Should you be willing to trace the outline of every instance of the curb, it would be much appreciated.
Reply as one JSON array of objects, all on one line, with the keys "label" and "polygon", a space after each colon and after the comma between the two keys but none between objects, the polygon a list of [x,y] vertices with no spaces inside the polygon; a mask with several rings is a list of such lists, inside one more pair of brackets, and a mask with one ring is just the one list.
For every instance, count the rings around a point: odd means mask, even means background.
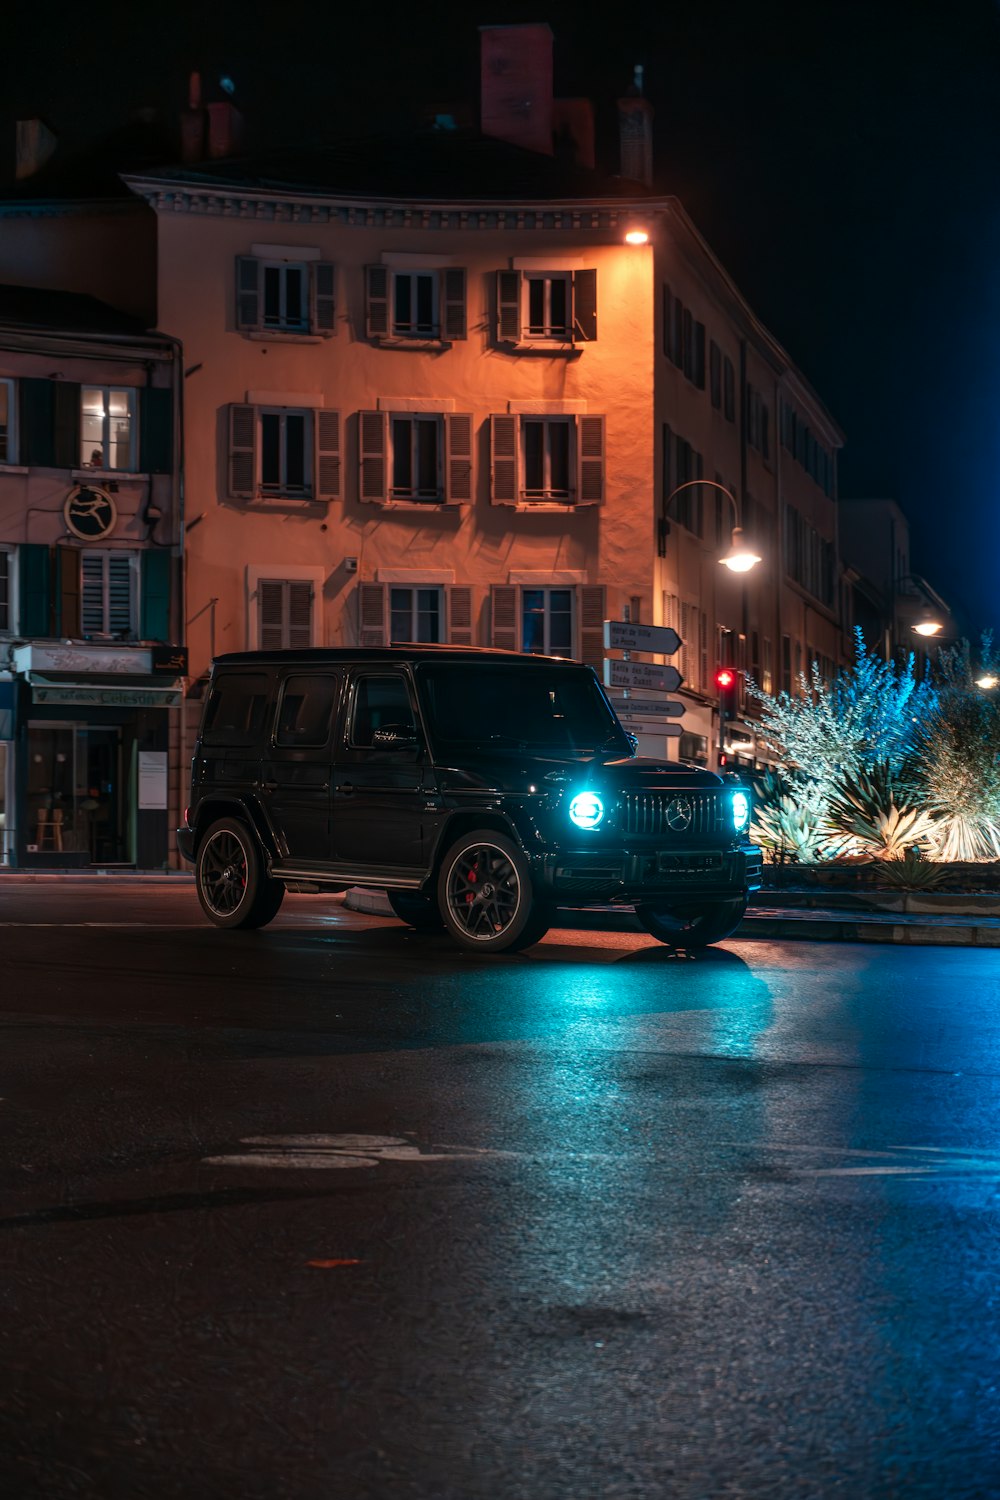
[{"label": "curb", "polygon": [[393,917],[393,912],[387,897],[383,891],[364,888],[349,888],[343,898],[343,904],[347,909],[362,913]]},{"label": "curb", "polygon": [[5,869],[0,872],[0,891],[6,881],[12,885],[31,884],[89,885],[124,884],[178,886],[194,883],[194,875],[185,871],[169,872],[138,872],[113,870],[85,872],[63,871],[52,871],[42,872]]},{"label": "curb", "polygon": [[795,917],[755,916],[747,915],[734,936],[738,939],[791,940],[821,942],[875,943],[920,946],[967,946],[1000,949],[1000,924],[990,926],[974,923],[923,922],[918,920],[900,921],[875,917],[869,920],[812,916]]}]

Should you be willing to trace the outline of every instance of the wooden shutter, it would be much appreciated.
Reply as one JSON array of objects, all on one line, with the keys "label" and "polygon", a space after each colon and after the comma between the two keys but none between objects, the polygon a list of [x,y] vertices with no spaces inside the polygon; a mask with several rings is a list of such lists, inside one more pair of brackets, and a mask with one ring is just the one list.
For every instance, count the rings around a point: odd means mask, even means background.
[{"label": "wooden shutter", "polygon": [[445,269],[442,274],[441,299],[443,312],[442,319],[443,338],[449,341],[466,339],[467,325],[466,269],[459,267]]},{"label": "wooden shutter", "polygon": [[313,643],[313,606],[314,590],[312,582],[307,580],[289,580],[286,585],[287,593],[287,640],[288,648],[294,650],[309,649]]},{"label": "wooden shutter", "polygon": [[173,472],[173,392],[168,388],[147,387],[139,391],[139,422],[140,444],[139,468],[143,473],[160,474]]},{"label": "wooden shutter", "polygon": [[258,258],[241,256],[236,258],[236,327],[240,330],[252,330],[259,329],[261,325],[261,295],[260,291],[261,267]]},{"label": "wooden shutter", "polygon": [[390,333],[389,308],[389,270],[383,266],[369,266],[365,268],[366,286],[366,335],[370,340],[385,337]]},{"label": "wooden shutter", "polygon": [[672,293],[669,284],[664,283],[662,290],[662,351],[665,356],[670,357],[672,345]]},{"label": "wooden shutter", "polygon": [[332,262],[314,262],[311,268],[310,283],[310,331],[329,337],[336,333],[335,282],[335,268]]},{"label": "wooden shutter", "polygon": [[20,408],[20,426],[18,452],[20,463],[29,466],[51,466],[53,462],[52,439],[52,391],[54,382],[44,379],[25,378],[18,381],[18,400]]},{"label": "wooden shutter", "polygon": [[71,469],[79,467],[81,460],[81,388],[78,383],[67,381],[53,382],[53,462],[56,467]]},{"label": "wooden shutter", "polygon": [[517,453],[518,421],[517,416],[495,415],[490,417],[491,429],[491,499],[494,504],[516,504],[519,498]]},{"label": "wooden shutter", "polygon": [[170,611],[171,555],[168,550],[148,546],[140,555],[141,578],[140,585],[140,639],[166,642],[170,640]]},{"label": "wooden shutter", "polygon": [[384,503],[387,498],[387,470],[388,438],[387,413],[378,411],[370,412],[361,411],[358,416],[359,428],[359,496],[362,501]]},{"label": "wooden shutter", "polygon": [[491,585],[491,642],[494,647],[514,651],[518,650],[517,606],[518,598],[518,588],[514,585]]},{"label": "wooden shutter", "polygon": [[473,645],[472,622],[472,589],[467,586],[452,586],[447,589],[448,613],[448,643],[454,645]]},{"label": "wooden shutter", "polygon": [[358,614],[359,644],[363,647],[377,647],[384,646],[387,640],[386,613],[386,588],[385,584],[367,583],[358,583]]},{"label": "wooden shutter", "polygon": [[51,632],[50,578],[51,574],[50,548],[46,545],[29,543],[18,546],[19,578],[19,634],[26,636],[49,636]]},{"label": "wooden shutter", "polygon": [[257,459],[256,455],[257,423],[256,408],[250,405],[231,404],[229,408],[229,493],[231,497],[251,499],[255,497],[257,484]]},{"label": "wooden shutter", "polygon": [[497,339],[501,342],[519,342],[521,337],[521,273],[517,271],[498,271],[497,276]]},{"label": "wooden shutter", "polygon": [[605,599],[606,593],[605,586],[580,586],[578,591],[580,614],[580,660],[592,667],[599,676],[603,676],[603,626],[606,613]]},{"label": "wooden shutter", "polygon": [[341,497],[340,415],[338,411],[319,408],[315,413],[314,421],[316,497],[323,500],[331,500]]},{"label": "wooden shutter", "polygon": [[445,475],[445,503],[466,503],[472,501],[472,444],[473,422],[471,414],[459,413],[446,413],[444,418],[445,424],[446,452]]},{"label": "wooden shutter", "polygon": [[55,606],[55,635],[66,638],[79,638],[81,634],[80,593],[80,550],[74,547],[57,545],[54,552],[55,572],[54,602]]},{"label": "wooden shutter", "polygon": [[695,385],[701,389],[705,389],[705,358],[706,336],[705,325],[700,322],[695,322],[694,329],[694,361],[693,380]]},{"label": "wooden shutter", "polygon": [[584,269],[576,272],[573,276],[573,334],[575,339],[586,341],[597,341],[597,269]]},{"label": "wooden shutter", "polygon": [[265,651],[280,650],[284,648],[284,614],[285,596],[283,583],[278,580],[260,580],[257,587],[258,603],[258,649]]},{"label": "wooden shutter", "polygon": [[578,460],[577,503],[585,505],[604,502],[605,494],[605,421],[604,416],[578,416],[577,421]]}]

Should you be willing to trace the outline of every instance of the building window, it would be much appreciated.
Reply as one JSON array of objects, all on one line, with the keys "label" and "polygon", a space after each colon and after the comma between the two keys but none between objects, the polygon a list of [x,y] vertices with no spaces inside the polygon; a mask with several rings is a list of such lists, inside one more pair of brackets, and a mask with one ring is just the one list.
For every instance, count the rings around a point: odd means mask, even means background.
[{"label": "building window", "polygon": [[392,274],[393,296],[393,308],[392,331],[394,335],[427,338],[437,338],[439,334],[437,287],[438,282],[437,273],[396,271]]},{"label": "building window", "polygon": [[466,338],[466,271],[460,267],[419,270],[395,270],[383,265],[366,267],[366,334],[369,339],[451,341]]},{"label": "building window", "polygon": [[262,578],[257,580],[257,596],[258,648],[262,650],[307,649],[313,645],[313,618],[314,588],[311,580],[266,579]]},{"label": "building window", "polygon": [[782,635],[781,646],[781,691],[787,695],[791,695],[792,687],[792,662],[790,637]]},{"label": "building window", "polygon": [[725,419],[730,422],[735,422],[735,373],[733,363],[728,357],[724,357],[723,364],[723,410]]},{"label": "building window", "polygon": [[15,412],[15,382],[11,379],[0,379],[0,463],[12,464],[17,462]]},{"label": "building window", "polygon": [[137,633],[138,609],[138,554],[121,551],[101,551],[89,549],[80,553],[80,623],[84,637],[110,637],[118,639],[136,638]]},{"label": "building window", "polygon": [[390,644],[416,642],[436,644],[442,642],[442,623],[443,613],[442,590],[436,587],[401,587],[392,585],[389,594],[390,618]]},{"label": "building window", "polygon": [[773,670],[772,643],[770,639],[765,637],[763,642],[762,672],[760,685],[765,693],[772,694],[774,689]]},{"label": "building window", "polygon": [[600,503],[604,497],[604,418],[598,415],[495,415],[491,419],[491,497],[494,504],[522,504],[586,505]]},{"label": "building window", "polygon": [[0,548],[0,633],[11,632],[13,625],[12,577],[13,571],[13,553],[5,548]]},{"label": "building window", "polygon": [[571,335],[572,328],[571,317],[572,292],[570,275],[566,273],[539,274],[528,273],[524,280],[528,337],[535,339],[553,339],[564,343]]},{"label": "building window", "polygon": [[263,294],[263,323],[265,327],[301,332],[308,329],[308,268],[306,264],[263,261],[261,265]]},{"label": "building window", "polygon": [[129,388],[82,386],[81,398],[80,466],[106,471],[135,471],[135,391]]},{"label": "building window", "polygon": [[[702,486],[690,483],[703,477],[703,456],[678,434],[672,432],[668,424],[662,424],[662,456],[664,504],[673,496],[666,515],[666,522],[675,521],[699,537],[704,536],[704,491]],[[679,487],[689,485],[685,490]]]},{"label": "building window", "polygon": [[497,272],[497,307],[496,338],[500,343],[550,343],[568,345],[597,340],[597,291],[596,270],[562,271],[527,271],[513,270]]},{"label": "building window", "polygon": [[705,361],[706,339],[705,325],[696,319],[680,298],[673,295],[669,287],[664,287],[664,351],[673,364],[683,371],[686,378],[701,389],[705,389]]},{"label": "building window", "polygon": [[794,507],[785,505],[785,564],[787,575],[814,597],[831,609],[834,602],[835,548],[832,541],[826,541]]},{"label": "building window", "polygon": [[572,658],[574,634],[574,590],[570,588],[524,588],[521,595],[521,620],[522,650],[527,653]]},{"label": "building window", "polygon": [[393,415],[390,421],[391,472],[390,499],[439,504],[442,500],[442,452],[443,424],[439,415],[401,416]]},{"label": "building window", "polygon": [[524,482],[523,493],[526,500],[570,501],[573,491],[571,452],[571,420],[567,418],[526,418],[521,422],[522,470]]},{"label": "building window", "polygon": [[722,356],[720,348],[715,342],[711,340],[709,350],[709,378],[711,403],[713,408],[720,409],[722,405]]},{"label": "building window", "polygon": [[312,412],[287,409],[262,409],[259,414],[260,430],[260,486],[263,494],[272,495],[310,496],[311,490]]},{"label": "building window", "polygon": [[760,393],[753,385],[748,384],[746,395],[747,442],[749,446],[760,452],[763,459],[768,462],[770,458],[770,410]]}]

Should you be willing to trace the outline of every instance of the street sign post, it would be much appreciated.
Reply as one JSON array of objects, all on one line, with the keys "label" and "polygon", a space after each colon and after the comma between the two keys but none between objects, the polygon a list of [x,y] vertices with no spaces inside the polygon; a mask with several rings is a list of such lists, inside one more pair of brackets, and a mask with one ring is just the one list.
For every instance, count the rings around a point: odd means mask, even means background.
[{"label": "street sign post", "polygon": [[667,655],[673,655],[680,647],[682,642],[676,631],[670,627],[634,624],[618,621],[604,621],[604,648]]},{"label": "street sign post", "polygon": [[659,665],[604,659],[604,681],[607,686],[667,693],[675,691],[681,686],[683,679],[677,668],[672,665]]},{"label": "street sign post", "polygon": [[679,718],[685,714],[685,704],[679,700],[665,699],[647,699],[612,697],[612,704],[620,718],[624,714],[642,717],[652,717]]},{"label": "street sign post", "polygon": [[670,738],[679,738],[684,731],[680,723],[666,721],[655,723],[648,723],[637,720],[624,720],[623,727],[626,731],[635,734],[644,734]]}]

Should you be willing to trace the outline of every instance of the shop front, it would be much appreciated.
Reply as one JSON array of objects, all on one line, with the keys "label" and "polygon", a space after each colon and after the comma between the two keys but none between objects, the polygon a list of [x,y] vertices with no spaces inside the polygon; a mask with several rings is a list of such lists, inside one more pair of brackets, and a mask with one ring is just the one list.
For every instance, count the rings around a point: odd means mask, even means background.
[{"label": "shop front", "polygon": [[168,857],[169,714],[180,706],[183,685],[176,675],[178,658],[167,649],[34,644],[14,649],[13,738],[8,747],[14,766],[8,773],[8,861],[21,868],[125,867],[162,870]]}]

